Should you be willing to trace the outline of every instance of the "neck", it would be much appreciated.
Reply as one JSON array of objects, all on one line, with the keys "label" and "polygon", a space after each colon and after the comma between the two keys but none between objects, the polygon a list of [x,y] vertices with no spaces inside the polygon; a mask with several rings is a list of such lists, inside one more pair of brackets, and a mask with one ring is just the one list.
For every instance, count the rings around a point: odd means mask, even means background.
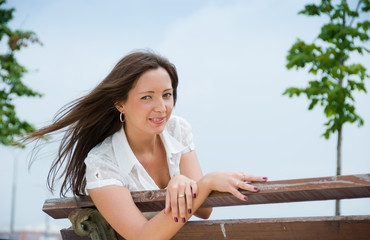
[{"label": "neck", "polygon": [[135,154],[148,153],[153,153],[157,140],[159,137],[159,135],[151,135],[142,133],[138,133],[133,131],[128,128],[125,127],[125,131],[128,142],[132,150]]}]

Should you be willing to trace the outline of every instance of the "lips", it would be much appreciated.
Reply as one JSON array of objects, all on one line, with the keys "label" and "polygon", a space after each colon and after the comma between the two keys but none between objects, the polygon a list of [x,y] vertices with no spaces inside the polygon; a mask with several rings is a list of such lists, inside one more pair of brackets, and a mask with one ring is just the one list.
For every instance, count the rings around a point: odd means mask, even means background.
[{"label": "lips", "polygon": [[149,118],[149,121],[155,124],[162,124],[166,119],[166,117],[155,117],[153,118]]}]

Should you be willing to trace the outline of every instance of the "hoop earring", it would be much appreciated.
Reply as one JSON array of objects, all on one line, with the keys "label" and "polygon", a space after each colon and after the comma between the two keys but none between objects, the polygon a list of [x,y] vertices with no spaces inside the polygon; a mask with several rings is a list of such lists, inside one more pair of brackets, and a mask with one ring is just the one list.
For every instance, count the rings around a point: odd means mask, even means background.
[{"label": "hoop earring", "polygon": [[122,114],[121,112],[119,117],[121,122],[124,123],[126,119],[124,117],[123,112]]}]

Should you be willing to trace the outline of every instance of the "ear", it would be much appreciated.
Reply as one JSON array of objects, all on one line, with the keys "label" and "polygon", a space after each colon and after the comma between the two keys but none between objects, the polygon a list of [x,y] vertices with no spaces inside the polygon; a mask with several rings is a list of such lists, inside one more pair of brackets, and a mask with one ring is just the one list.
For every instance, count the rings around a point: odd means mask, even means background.
[{"label": "ear", "polygon": [[114,104],[117,110],[122,113],[124,114],[126,112],[125,109],[123,102],[117,102],[119,101],[115,102],[115,104]]}]

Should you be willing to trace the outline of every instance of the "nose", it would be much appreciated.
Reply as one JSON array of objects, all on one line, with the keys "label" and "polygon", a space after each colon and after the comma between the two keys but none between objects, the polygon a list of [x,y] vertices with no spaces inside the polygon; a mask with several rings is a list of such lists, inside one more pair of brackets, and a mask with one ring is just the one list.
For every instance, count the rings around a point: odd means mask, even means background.
[{"label": "nose", "polygon": [[165,112],[166,110],[166,106],[164,100],[161,98],[157,100],[156,103],[154,110],[154,111],[159,112]]}]

